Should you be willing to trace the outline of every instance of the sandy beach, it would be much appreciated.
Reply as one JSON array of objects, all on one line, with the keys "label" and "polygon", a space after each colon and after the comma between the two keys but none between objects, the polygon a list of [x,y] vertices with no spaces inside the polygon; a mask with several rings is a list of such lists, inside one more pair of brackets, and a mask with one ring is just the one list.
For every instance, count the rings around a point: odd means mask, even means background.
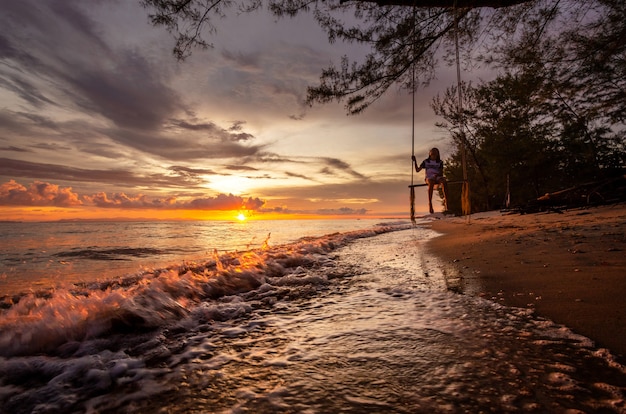
[{"label": "sandy beach", "polygon": [[509,306],[532,308],[538,316],[548,318],[592,339],[598,347],[607,348],[623,363],[626,356],[626,203],[613,205],[524,215],[495,212],[475,214],[468,219],[464,217],[441,217],[432,221],[431,228],[443,235],[430,240],[427,247],[451,266],[446,275],[452,288],[467,294],[479,295]]}]

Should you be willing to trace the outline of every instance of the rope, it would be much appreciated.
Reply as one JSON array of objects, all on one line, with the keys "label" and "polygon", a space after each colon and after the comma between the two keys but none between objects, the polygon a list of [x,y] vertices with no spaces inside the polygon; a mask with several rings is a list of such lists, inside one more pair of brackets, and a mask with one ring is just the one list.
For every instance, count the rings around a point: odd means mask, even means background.
[{"label": "rope", "polygon": [[416,224],[415,213],[415,189],[413,185],[411,185],[410,190],[410,214],[411,220],[414,225]]},{"label": "rope", "polygon": [[461,156],[463,172],[463,183],[461,196],[462,214],[467,216],[467,220],[469,224],[471,210],[470,195],[470,190],[467,171],[466,154],[465,147],[462,115],[463,113],[461,79],[460,61],[459,50],[458,27],[458,21],[457,0],[455,0],[453,5],[454,15],[454,33],[455,41],[456,63],[457,78],[458,106],[459,124],[461,139]]},{"label": "rope", "polygon": [[[415,63],[414,58],[415,60],[414,49],[415,47],[414,32],[412,37],[413,45],[412,44],[413,51],[413,60],[411,68],[412,72],[412,129],[411,134],[412,148],[411,147],[412,160],[415,155]],[[413,161],[411,161],[411,174],[410,197],[410,217],[411,221],[414,225],[416,224],[415,213],[415,205],[414,172],[414,168]],[[413,30],[415,30],[416,10],[415,3],[413,6]]]}]

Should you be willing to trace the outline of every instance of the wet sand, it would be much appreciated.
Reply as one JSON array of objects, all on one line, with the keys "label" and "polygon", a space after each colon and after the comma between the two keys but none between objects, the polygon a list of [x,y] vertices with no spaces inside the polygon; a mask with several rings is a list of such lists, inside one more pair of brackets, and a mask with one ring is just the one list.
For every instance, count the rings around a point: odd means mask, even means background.
[{"label": "wet sand", "polygon": [[509,306],[532,308],[538,316],[548,318],[592,339],[598,347],[607,348],[624,364],[626,359],[626,203],[615,205],[567,210],[562,213],[508,214],[493,212],[472,215],[469,219],[461,217],[440,217],[432,221],[431,228],[443,235],[428,242],[429,250],[451,265],[447,275],[450,287],[464,293],[482,296]]}]

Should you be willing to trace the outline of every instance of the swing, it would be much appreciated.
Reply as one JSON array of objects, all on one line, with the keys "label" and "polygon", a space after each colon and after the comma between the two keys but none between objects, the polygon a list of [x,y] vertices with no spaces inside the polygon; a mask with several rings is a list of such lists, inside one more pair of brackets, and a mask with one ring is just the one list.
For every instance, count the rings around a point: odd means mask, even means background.
[{"label": "swing", "polygon": [[[465,145],[463,141],[463,121],[460,125],[461,133],[461,157],[463,172],[463,180],[448,182],[448,184],[462,183],[461,198],[462,210],[462,214],[466,216],[469,224],[471,211],[469,182],[467,175]],[[454,32],[455,42],[456,62],[457,80],[458,100],[457,109],[460,119],[463,111],[462,102],[461,77],[460,64],[458,34],[457,0],[454,0],[453,8],[454,18]],[[415,61],[412,65],[412,131],[411,135],[412,143],[412,159],[415,155]],[[429,184],[414,184],[414,169],[412,160],[411,167],[410,202],[410,214],[411,222],[416,225],[415,214],[415,187],[427,186]],[[413,25],[415,25],[415,5],[413,6],[414,14],[414,20]]]}]

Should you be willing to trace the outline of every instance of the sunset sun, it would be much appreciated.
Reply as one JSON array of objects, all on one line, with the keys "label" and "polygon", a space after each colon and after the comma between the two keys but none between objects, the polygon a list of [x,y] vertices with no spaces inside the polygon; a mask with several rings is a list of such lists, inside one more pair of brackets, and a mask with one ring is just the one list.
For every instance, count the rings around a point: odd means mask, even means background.
[{"label": "sunset sun", "polygon": [[240,212],[237,216],[237,219],[240,221],[245,221],[246,219],[246,217],[244,213]]}]

